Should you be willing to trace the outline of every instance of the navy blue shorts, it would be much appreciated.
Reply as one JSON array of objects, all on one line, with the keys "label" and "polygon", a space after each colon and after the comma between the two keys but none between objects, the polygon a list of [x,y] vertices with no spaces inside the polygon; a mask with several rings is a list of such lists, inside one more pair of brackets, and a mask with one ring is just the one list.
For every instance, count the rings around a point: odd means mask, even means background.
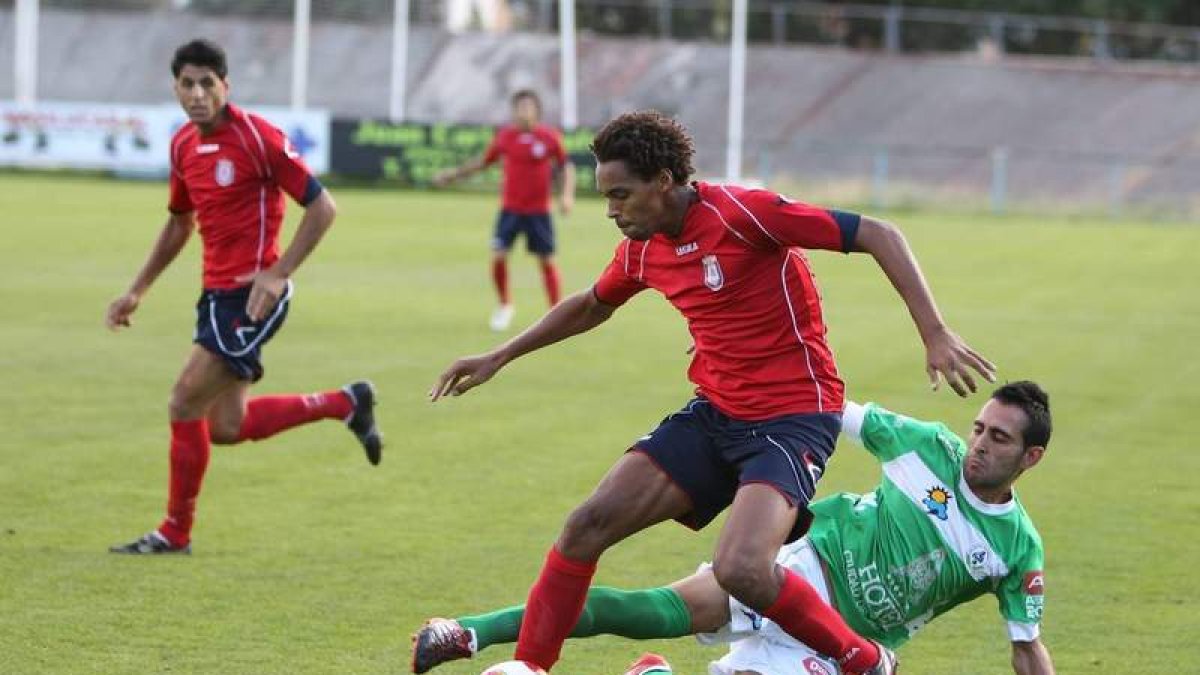
[{"label": "navy blue shorts", "polygon": [[816,484],[833,452],[841,426],[841,415],[826,413],[786,415],[761,421],[744,421],[726,416],[704,398],[696,398],[681,410],[665,418],[655,430],[638,440],[630,450],[644,452],[691,498],[692,510],[678,522],[697,530],[703,528],[731,503],[739,486],[752,483],[763,483],[775,487],[793,506],[800,506],[799,515],[787,541],[795,541],[806,532],[811,521],[805,508],[815,494]]},{"label": "navy blue shorts", "polygon": [[222,358],[239,379],[255,382],[262,378],[263,370],[260,358],[262,348],[284,324],[288,312],[293,291],[292,282],[288,281],[283,296],[263,321],[255,323],[246,315],[246,307],[250,292],[250,286],[225,290],[204,290],[197,304],[197,322],[194,342]]},{"label": "navy blue shorts", "polygon": [[539,255],[549,255],[555,253],[555,239],[551,216],[547,213],[539,214],[520,214],[502,209],[497,219],[492,245],[494,251],[507,251],[511,249],[518,234],[525,233],[527,250],[531,253]]}]

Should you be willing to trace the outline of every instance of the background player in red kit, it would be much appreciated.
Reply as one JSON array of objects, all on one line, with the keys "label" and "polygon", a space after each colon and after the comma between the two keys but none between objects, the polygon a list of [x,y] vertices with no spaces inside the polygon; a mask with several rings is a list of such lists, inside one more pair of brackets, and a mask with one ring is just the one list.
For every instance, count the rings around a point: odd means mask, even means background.
[{"label": "background player in red kit", "polygon": [[[176,96],[189,119],[174,136],[171,146],[169,218],[147,260],[128,290],[110,304],[105,322],[112,329],[128,325],[146,291],[183,248],[198,223],[203,246],[203,292],[199,301],[195,344],[172,390],[169,406],[171,433],[169,498],[166,518],[157,529],[130,543],[110,548],[111,552],[132,554],[189,553],[195,505],[209,458],[210,443],[227,444],[263,439],[286,429],[320,419],[343,419],[361,442],[372,465],[380,461],[382,441],[373,416],[375,394],[370,382],[360,381],[335,390],[305,395],[249,396],[250,385],[262,377],[260,350],[285,321],[292,293],[291,275],[313,250],[334,220],[336,205],[277,128],[229,103],[226,58],[220,46],[198,39],[178,48],[171,63]],[[306,207],[291,245],[280,257],[278,241],[285,206],[284,193]]]},{"label": "background player in red kit", "polygon": [[794,202],[769,191],[691,182],[693,143],[682,125],[654,111],[624,114],[607,124],[594,138],[598,189],[608,201],[608,213],[625,237],[595,285],[564,300],[532,327],[488,353],[455,361],[439,378],[430,396],[458,395],[485,382],[512,359],[598,326],[633,295],[649,287],[660,291],[686,318],[696,350],[688,373],[698,396],[632,445],[586,501],[571,513],[530,592],[515,656],[549,670],[579,615],[600,554],[619,541],[662,520],[675,519],[698,530],[732,503],[714,555],[714,575],[727,593],[770,619],[795,638],[838,660],[848,673],[893,673],[895,655],[855,634],[802,577],[774,564],[780,545],[800,538],[809,523],[806,510],[840,431],[844,389],[826,340],[820,300],[803,247],[871,254],[907,305],[927,350],[927,369],[935,389],[942,376],[961,396],[976,388],[969,368],[992,380],[994,368],[946,326],[904,237],[890,224],[853,214]]},{"label": "background player in red kit", "polygon": [[573,206],[575,183],[574,167],[568,160],[559,131],[540,123],[541,111],[540,98],[531,90],[520,90],[511,97],[513,123],[499,129],[485,153],[461,166],[441,173],[434,180],[434,185],[443,186],[478,172],[502,158],[502,202],[493,237],[492,275],[500,302],[490,321],[491,329],[498,331],[507,329],[513,317],[514,309],[508,287],[507,258],[517,236],[525,234],[527,250],[538,258],[549,303],[552,307],[560,300],[560,276],[554,261],[555,239],[551,214],[551,190],[555,168],[563,171],[560,209],[565,216]]}]

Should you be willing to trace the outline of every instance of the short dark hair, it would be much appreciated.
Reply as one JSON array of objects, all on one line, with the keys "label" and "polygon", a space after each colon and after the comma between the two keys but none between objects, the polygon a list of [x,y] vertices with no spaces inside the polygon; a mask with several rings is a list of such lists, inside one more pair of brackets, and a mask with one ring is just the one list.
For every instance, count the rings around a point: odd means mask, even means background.
[{"label": "short dark hair", "polygon": [[624,161],[631,172],[643,180],[651,180],[663,170],[668,170],[677,185],[685,185],[694,171],[692,160],[694,153],[694,143],[685,127],[676,120],[654,109],[623,114],[607,123],[595,136],[590,147],[598,162]]},{"label": "short dark hair", "polygon": [[205,39],[195,39],[177,48],[171,63],[171,69],[173,76],[177,78],[185,65],[211,68],[219,78],[225,79],[227,75],[227,65],[225,52],[222,48],[213,42]]},{"label": "short dark hair", "polygon": [[1037,383],[1025,380],[1005,384],[994,391],[991,398],[1005,404],[1020,407],[1027,417],[1026,427],[1022,432],[1024,447],[1038,446],[1047,447],[1053,429],[1048,395]]},{"label": "short dark hair", "polygon": [[539,96],[533,89],[520,89],[512,94],[510,98],[510,105],[514,107],[523,99],[529,99],[533,101],[540,115],[542,108],[542,104]]}]

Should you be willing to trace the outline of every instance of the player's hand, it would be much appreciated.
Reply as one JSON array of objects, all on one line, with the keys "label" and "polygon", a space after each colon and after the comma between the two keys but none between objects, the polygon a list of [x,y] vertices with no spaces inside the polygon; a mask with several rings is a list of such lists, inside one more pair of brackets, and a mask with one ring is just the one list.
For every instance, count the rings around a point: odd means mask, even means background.
[{"label": "player's hand", "polygon": [[573,209],[574,205],[574,196],[570,194],[565,194],[560,198],[559,209],[562,216],[569,216]]},{"label": "player's hand", "polygon": [[115,331],[122,327],[131,327],[131,316],[139,306],[140,298],[136,293],[125,293],[110,303],[107,310],[105,322],[108,329]]},{"label": "player's hand", "polygon": [[437,172],[433,177],[431,181],[432,187],[439,188],[445,187],[454,181],[458,175],[455,169],[448,169]]},{"label": "player's hand", "polygon": [[499,358],[491,354],[474,356],[461,358],[453,363],[446,371],[442,373],[433,387],[429,392],[430,402],[435,402],[445,396],[458,396],[473,388],[486,382],[504,365]]},{"label": "player's hand", "polygon": [[989,361],[969,346],[957,334],[945,328],[926,342],[927,362],[926,369],[930,379],[931,388],[935,391],[939,388],[942,378],[960,396],[964,397],[977,390],[976,382],[970,371],[973,370],[989,382],[995,382],[996,367]]},{"label": "player's hand", "polygon": [[246,312],[250,319],[256,323],[263,320],[279,301],[286,289],[288,278],[273,269],[268,269],[236,278],[239,283],[253,282],[247,303]]}]

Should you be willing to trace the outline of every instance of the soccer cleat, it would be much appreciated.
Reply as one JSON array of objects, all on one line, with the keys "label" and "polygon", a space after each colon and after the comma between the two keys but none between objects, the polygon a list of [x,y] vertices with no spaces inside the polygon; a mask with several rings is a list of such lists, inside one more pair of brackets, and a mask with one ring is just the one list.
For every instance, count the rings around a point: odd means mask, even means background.
[{"label": "soccer cleat", "polygon": [[660,655],[652,653],[645,653],[634,662],[624,675],[669,675],[674,672],[665,658]]},{"label": "soccer cleat", "polygon": [[152,531],[136,540],[125,545],[115,545],[109,548],[109,553],[139,555],[180,554],[191,555],[191,547],[190,543],[180,547],[173,546],[168,540],[156,531]]},{"label": "soccer cleat", "polygon": [[503,304],[496,308],[491,317],[489,325],[492,330],[498,332],[507,330],[511,323],[515,312],[515,307],[510,304]]},{"label": "soccer cleat", "polygon": [[418,633],[413,636],[412,663],[412,672],[418,674],[427,672],[436,666],[449,661],[473,657],[476,650],[473,631],[464,628],[454,619],[433,618],[428,620]]},{"label": "soccer cleat", "polygon": [[895,675],[898,671],[898,659],[893,651],[876,642],[875,644],[879,652],[880,657],[878,663],[872,668],[864,672],[863,675]]},{"label": "soccer cleat", "polygon": [[377,426],[373,410],[376,402],[374,386],[370,381],[362,380],[347,385],[342,389],[351,399],[353,406],[353,411],[346,423],[349,428],[355,435],[363,447],[369,462],[373,465],[377,465],[381,462],[383,444],[382,435]]}]

